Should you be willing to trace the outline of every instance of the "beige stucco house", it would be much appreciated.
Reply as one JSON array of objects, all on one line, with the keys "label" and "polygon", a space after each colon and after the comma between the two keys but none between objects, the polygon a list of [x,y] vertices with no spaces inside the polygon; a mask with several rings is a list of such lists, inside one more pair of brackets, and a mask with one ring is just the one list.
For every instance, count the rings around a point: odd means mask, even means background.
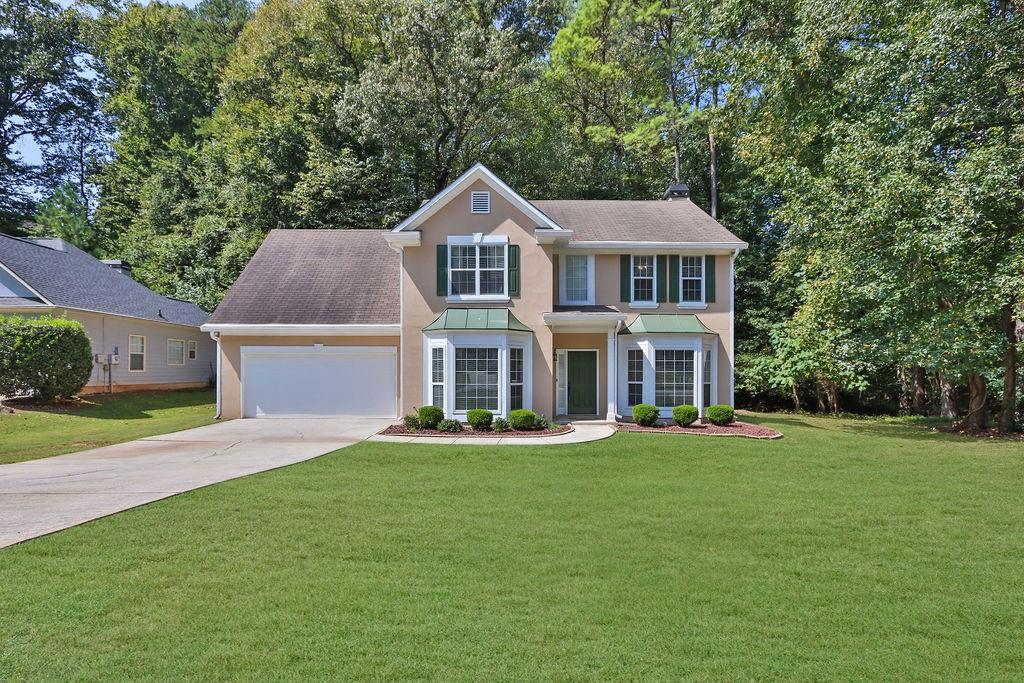
[{"label": "beige stucco house", "polygon": [[747,245],[690,201],[684,186],[671,186],[662,201],[526,200],[483,166],[477,164],[391,231],[273,230],[203,329],[219,343],[219,412],[224,417],[347,415],[396,417],[428,403],[442,407],[448,416],[463,419],[468,409],[483,407],[503,416],[523,406],[549,417],[616,419],[629,416],[635,403],[655,403],[667,417],[674,405],[732,404],[734,367],[734,259]]}]

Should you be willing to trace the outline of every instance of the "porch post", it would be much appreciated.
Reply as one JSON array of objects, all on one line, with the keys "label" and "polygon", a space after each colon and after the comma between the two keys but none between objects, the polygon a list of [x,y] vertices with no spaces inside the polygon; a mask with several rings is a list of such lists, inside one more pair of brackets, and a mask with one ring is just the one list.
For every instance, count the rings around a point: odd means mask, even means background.
[{"label": "porch post", "polygon": [[703,395],[703,366],[706,361],[704,354],[704,348],[702,343],[698,343],[697,350],[695,357],[694,390],[694,395],[699,417],[704,418]]},{"label": "porch post", "polygon": [[606,420],[613,422],[617,420],[617,350],[616,337],[617,325],[607,332],[607,371],[606,383],[607,389],[607,411]]}]

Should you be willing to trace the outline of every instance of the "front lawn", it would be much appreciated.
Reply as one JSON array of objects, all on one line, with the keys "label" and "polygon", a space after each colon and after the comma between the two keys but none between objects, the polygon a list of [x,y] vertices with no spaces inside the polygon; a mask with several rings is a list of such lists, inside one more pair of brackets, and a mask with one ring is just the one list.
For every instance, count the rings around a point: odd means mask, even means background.
[{"label": "front lawn", "polygon": [[1024,672],[1024,445],[971,441],[898,424],[765,415],[758,421],[786,433],[779,442],[628,433],[585,445],[492,447],[364,443],[302,464],[206,488],[0,551],[0,670],[13,679],[367,679],[504,680],[853,679],[1020,679]]},{"label": "front lawn", "polygon": [[13,414],[0,413],[0,464],[48,457],[204,425],[213,422],[215,411],[213,390],[202,390],[100,394],[85,396],[81,405],[39,406],[15,404],[19,412]]}]

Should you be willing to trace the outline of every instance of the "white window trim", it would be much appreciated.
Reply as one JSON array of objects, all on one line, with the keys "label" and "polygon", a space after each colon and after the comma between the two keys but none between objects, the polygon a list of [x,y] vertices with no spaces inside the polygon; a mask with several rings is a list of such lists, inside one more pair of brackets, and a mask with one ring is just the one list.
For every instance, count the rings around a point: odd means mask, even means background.
[{"label": "white window trim", "polygon": [[[447,240],[448,249],[447,266],[448,294],[446,298],[446,302],[464,302],[468,301],[485,302],[510,302],[509,285],[508,236],[494,235],[484,235],[480,233],[475,233],[471,235],[449,236]],[[453,285],[452,270],[452,245],[504,245],[504,294],[500,295],[490,294],[454,294],[452,290]],[[479,250],[477,250],[476,267],[476,291],[480,292],[480,281]]]},{"label": "white window trim", "polygon": [[717,344],[713,342],[702,344],[703,359],[703,363],[710,365],[711,384],[710,391],[710,396],[707,401],[709,406],[718,404],[718,373]]},{"label": "white window trim", "polygon": [[[165,352],[166,350],[166,365],[174,367],[180,367],[185,366],[187,354],[187,344],[186,340],[173,338],[168,338],[166,341]],[[181,363],[177,363],[171,362],[170,350],[172,342],[179,342],[182,346],[182,359]]]},{"label": "white window trim", "polygon": [[[583,255],[559,254],[559,300],[562,305],[595,305],[595,256],[592,254]],[[585,256],[587,260],[587,297],[582,300],[573,300],[568,298],[567,293],[567,266],[566,261],[568,256]]]},{"label": "white window trim", "polygon": [[[148,347],[148,341],[146,337],[147,336],[130,334],[128,337],[128,372],[143,373],[146,371],[146,358]],[[131,370],[131,357],[133,354],[131,348],[131,342],[132,338],[139,338],[143,340],[142,353],[137,355],[141,355],[143,363],[142,365],[142,369],[138,370]]]},{"label": "white window trim", "polygon": [[195,340],[188,340],[187,344],[186,355],[186,359],[193,361],[198,359],[198,342]]},{"label": "white window trim", "polygon": [[[447,413],[446,406],[446,396],[443,390],[447,368],[447,364],[444,351],[445,345],[442,340],[431,340],[428,346],[426,354],[427,367],[426,380],[427,393],[426,393],[424,405],[433,405],[433,388],[439,384],[442,386],[442,406],[437,406]],[[433,378],[433,353],[435,349],[442,349],[442,355],[441,359],[442,365],[442,373],[441,382],[435,382]]]},{"label": "white window trim", "polygon": [[[676,306],[681,309],[702,310],[707,308],[705,287],[706,255],[697,256],[699,255],[685,254],[687,255],[680,255],[679,276],[679,290],[680,300]],[[683,273],[682,258],[700,258],[700,263],[701,273],[699,279],[700,289],[700,301],[682,301],[683,286],[683,282],[687,280],[693,280],[698,278],[684,277]]]},{"label": "white window trim", "polygon": [[[491,197],[489,191],[472,191],[470,196],[471,202],[471,214],[491,214]],[[476,210],[476,201],[478,197],[483,197],[486,203],[486,210]]]},{"label": "white window trim", "polygon": [[[657,308],[659,304],[657,300],[658,284],[659,275],[657,265],[657,255],[651,254],[630,254],[630,308]],[[652,291],[652,300],[648,301],[647,300],[639,301],[635,299],[635,259],[639,256],[650,256],[653,260]]]},{"label": "white window trim", "polygon": [[[627,337],[620,337],[617,376],[619,414],[630,416],[632,408],[628,404],[628,357],[627,353],[629,349],[641,349],[644,356],[644,378],[642,399],[644,403],[655,405],[655,351],[660,350],[691,350],[695,353],[694,384],[694,399],[699,414],[702,418],[705,410],[701,407],[703,383],[703,363],[709,360],[712,364],[712,396],[717,396],[718,391],[717,376],[717,344],[713,341],[706,341],[699,335],[680,335],[667,338],[661,336],[655,337],[642,335],[626,341]],[[671,418],[671,406],[658,407],[661,418]]]},{"label": "white window trim", "polygon": [[568,415],[568,403],[567,370],[568,352],[584,352],[593,353],[597,370],[595,374],[595,387],[596,405],[595,414],[600,415],[602,402],[600,391],[600,355],[598,349],[588,348],[566,348],[556,350],[556,414],[560,416]]}]

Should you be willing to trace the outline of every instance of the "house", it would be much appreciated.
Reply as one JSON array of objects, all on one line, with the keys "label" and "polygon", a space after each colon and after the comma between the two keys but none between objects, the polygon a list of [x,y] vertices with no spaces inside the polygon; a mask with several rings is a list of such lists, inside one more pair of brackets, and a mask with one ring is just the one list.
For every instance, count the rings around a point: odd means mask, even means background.
[{"label": "house", "polygon": [[216,345],[198,328],[209,316],[193,303],[159,295],[134,280],[127,265],[119,261],[101,261],[63,240],[54,238],[21,238],[0,234],[0,313],[29,316],[50,315],[77,320],[83,324],[92,344],[94,364],[90,379],[83,392],[189,388],[206,386],[214,376]]},{"label": "house", "polygon": [[462,419],[470,408],[486,408],[501,416],[523,406],[547,416],[607,419],[630,416],[632,404],[653,402],[668,417],[674,405],[733,403],[733,261],[747,245],[689,201],[685,186],[672,186],[662,201],[526,200],[482,165],[476,165],[390,231],[278,230],[272,231],[203,329],[215,336],[220,350],[218,409],[224,417],[351,415],[394,417],[426,404],[440,405],[448,416]]}]

